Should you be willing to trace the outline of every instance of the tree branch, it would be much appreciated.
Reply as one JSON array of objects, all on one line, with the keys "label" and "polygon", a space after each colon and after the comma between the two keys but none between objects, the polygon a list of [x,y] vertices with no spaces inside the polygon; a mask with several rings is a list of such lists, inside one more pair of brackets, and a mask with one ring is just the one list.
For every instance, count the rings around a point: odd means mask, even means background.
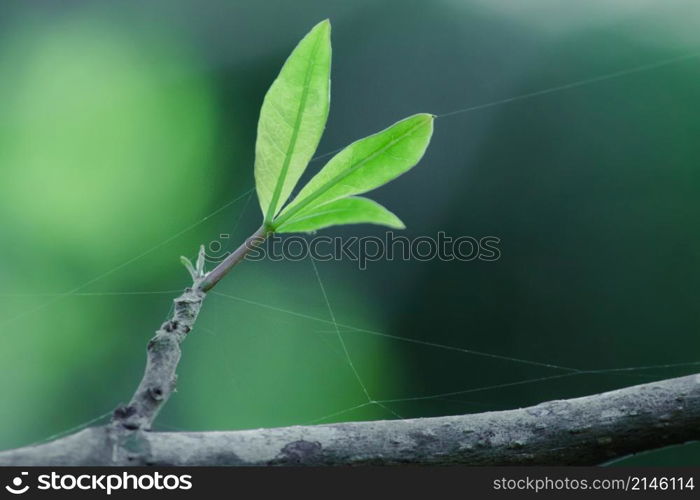
[{"label": "tree branch", "polygon": [[0,466],[73,465],[350,465],[368,464],[577,465],[598,464],[633,453],[700,439],[700,374],[661,381],[575,399],[546,402],[529,408],[458,416],[219,432],[158,433],[149,431],[156,416],[175,388],[177,367],[181,356],[180,344],[192,329],[208,291],[270,233],[264,226],[209,273],[204,273],[205,255],[202,247],[195,266],[183,256],[183,262],[192,276],[194,284],[175,299],[172,317],[162,325],[148,344],[146,368],[142,380],[128,405],[116,408],[111,424],[86,429],[48,443],[0,452]]},{"label": "tree branch", "polygon": [[349,423],[223,432],[196,432],[164,433],[133,431],[116,426],[93,427],[46,444],[0,452],[0,465],[169,465],[186,466],[213,465],[330,465],[387,464],[556,465],[585,465],[598,464],[634,453],[700,439],[700,374],[696,374],[622,389],[580,398],[547,402],[528,408],[468,415],[417,419]]},{"label": "tree branch", "polygon": [[185,257],[180,258],[193,279],[193,287],[185,289],[181,296],[175,299],[173,313],[170,319],[163,323],[147,346],[147,363],[142,380],[128,405],[119,407],[114,412],[112,424],[130,431],[150,429],[155,418],[174,390],[176,383],[176,370],[181,357],[180,344],[193,328],[207,291],[211,289],[254,248],[263,242],[270,231],[263,225],[241,245],[210,272],[204,272],[205,260],[204,246],[200,247],[198,258],[195,266]]},{"label": "tree branch", "polygon": [[161,325],[155,336],[147,344],[147,362],[143,377],[129,404],[118,408],[114,411],[113,420],[114,425],[119,425],[128,430],[149,429],[161,408],[167,401],[176,387],[176,371],[181,355],[180,344],[192,329],[199,313],[203,301],[206,295],[197,284],[196,278],[194,287],[185,289],[182,295],[175,299],[172,317]]}]

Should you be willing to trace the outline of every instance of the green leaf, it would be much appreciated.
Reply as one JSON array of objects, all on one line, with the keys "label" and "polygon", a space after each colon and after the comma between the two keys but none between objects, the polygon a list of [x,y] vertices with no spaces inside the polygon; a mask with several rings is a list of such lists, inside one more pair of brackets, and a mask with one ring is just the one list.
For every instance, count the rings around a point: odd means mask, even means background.
[{"label": "green leaf", "polygon": [[276,231],[280,233],[301,232],[308,232],[336,225],[362,223],[371,223],[398,229],[405,229],[404,225],[397,216],[378,203],[363,197],[349,197],[330,202],[299,213],[295,218],[284,223]]},{"label": "green leaf", "polygon": [[331,49],[330,40],[330,22],[325,20],[315,26],[301,41],[291,54],[265,96],[261,110],[257,132],[255,170],[256,189],[265,221],[270,222],[286,201],[316,150],[325,126],[329,109]]},{"label": "green leaf", "polygon": [[273,222],[272,226],[276,228],[281,227],[304,214],[310,214],[312,210],[335,200],[366,192],[382,185],[402,174],[418,163],[425,151],[432,135],[434,116],[429,114],[417,114],[405,119],[378,133],[355,142],[344,149],[330,160],[317,175],[313,177],[294,199]]}]

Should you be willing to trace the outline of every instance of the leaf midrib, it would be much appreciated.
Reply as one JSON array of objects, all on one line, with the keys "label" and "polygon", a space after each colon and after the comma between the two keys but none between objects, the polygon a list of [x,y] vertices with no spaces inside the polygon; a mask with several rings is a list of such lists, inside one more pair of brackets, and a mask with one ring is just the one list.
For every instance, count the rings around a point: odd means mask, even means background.
[{"label": "leaf midrib", "polygon": [[427,122],[420,122],[409,129],[399,137],[391,141],[357,163],[352,165],[345,171],[332,178],[313,193],[293,207],[286,213],[281,215],[275,222],[275,227],[280,227],[286,222],[295,214],[326,192],[332,187],[351,173],[364,164],[370,161],[380,154],[391,148],[396,144],[415,132],[417,128],[427,124]]},{"label": "leaf midrib", "polygon": [[309,84],[317,53],[322,34],[318,33],[316,38],[306,71],[303,89],[295,120],[291,138],[278,180],[264,220],[265,224],[269,224],[274,216],[276,211],[276,207],[284,185],[291,160],[296,144],[302,119],[304,114],[304,110],[309,91]]}]

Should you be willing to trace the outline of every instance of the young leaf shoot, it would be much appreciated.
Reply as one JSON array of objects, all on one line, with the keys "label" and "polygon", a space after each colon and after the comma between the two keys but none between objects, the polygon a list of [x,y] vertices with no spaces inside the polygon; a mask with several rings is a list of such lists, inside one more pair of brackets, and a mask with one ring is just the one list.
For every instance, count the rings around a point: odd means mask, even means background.
[{"label": "young leaf shoot", "polygon": [[290,194],[315,152],[326,124],[330,102],[330,67],[331,61],[330,22],[324,21],[314,27],[302,40],[289,57],[265,96],[261,110],[257,132],[255,169],[256,190],[266,223],[270,224]]},{"label": "young leaf shoot", "polygon": [[398,229],[406,227],[397,216],[379,204],[367,198],[357,196],[381,186],[409,170],[419,162],[432,138],[434,116],[426,113],[410,116],[379,132],[354,142],[339,152],[301,189],[293,200],[287,204],[288,199],[312,158],[323,134],[330,106],[331,32],[330,21],[324,20],[312,28],[292,52],[264,98],[258,123],[254,172],[257,193],[263,217],[262,227],[214,269],[203,277],[200,287],[207,292],[235,265],[243,259],[248,251],[271,233],[309,232],[337,225],[364,223],[376,224]]}]

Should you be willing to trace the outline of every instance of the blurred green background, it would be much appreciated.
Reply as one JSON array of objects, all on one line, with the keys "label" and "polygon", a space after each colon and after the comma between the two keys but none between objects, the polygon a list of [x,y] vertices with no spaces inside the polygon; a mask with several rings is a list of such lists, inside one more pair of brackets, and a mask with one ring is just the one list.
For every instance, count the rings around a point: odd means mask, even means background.
[{"label": "blurred green background", "polygon": [[[262,97],[291,49],[313,24],[326,17],[332,20],[334,53],[331,114],[319,153],[326,153],[415,112],[448,113],[700,51],[699,4],[693,0],[666,1],[442,0],[268,1],[162,0],[149,2],[3,1],[0,18],[0,215],[0,450],[40,441],[102,415],[128,400],[143,371],[145,342],[166,317],[173,297],[188,281],[178,258],[229,232],[231,247],[257,228],[261,218],[252,193],[255,128]],[[375,262],[362,272],[350,261],[317,263],[333,309],[341,328],[354,364],[373,398],[393,402],[348,410],[367,401],[345,358],[310,262],[254,262],[238,267],[208,299],[195,331],[185,342],[178,389],[155,426],[165,430],[234,429],[332,421],[440,415],[514,408],[554,398],[567,398],[697,371],[700,287],[700,188],[697,108],[700,103],[699,59],[691,59],[437,119],[434,140],[419,168],[373,194],[407,223],[406,235],[499,236],[503,256],[498,262]],[[618,464],[700,465],[700,445],[692,444],[636,456]],[[595,374],[508,385],[564,372],[518,360],[601,371]],[[380,228],[355,226],[325,231],[330,235],[383,234]],[[498,359],[443,347],[453,346],[515,359]],[[381,334],[437,344],[404,342]],[[673,364],[678,367],[617,370]]]}]

